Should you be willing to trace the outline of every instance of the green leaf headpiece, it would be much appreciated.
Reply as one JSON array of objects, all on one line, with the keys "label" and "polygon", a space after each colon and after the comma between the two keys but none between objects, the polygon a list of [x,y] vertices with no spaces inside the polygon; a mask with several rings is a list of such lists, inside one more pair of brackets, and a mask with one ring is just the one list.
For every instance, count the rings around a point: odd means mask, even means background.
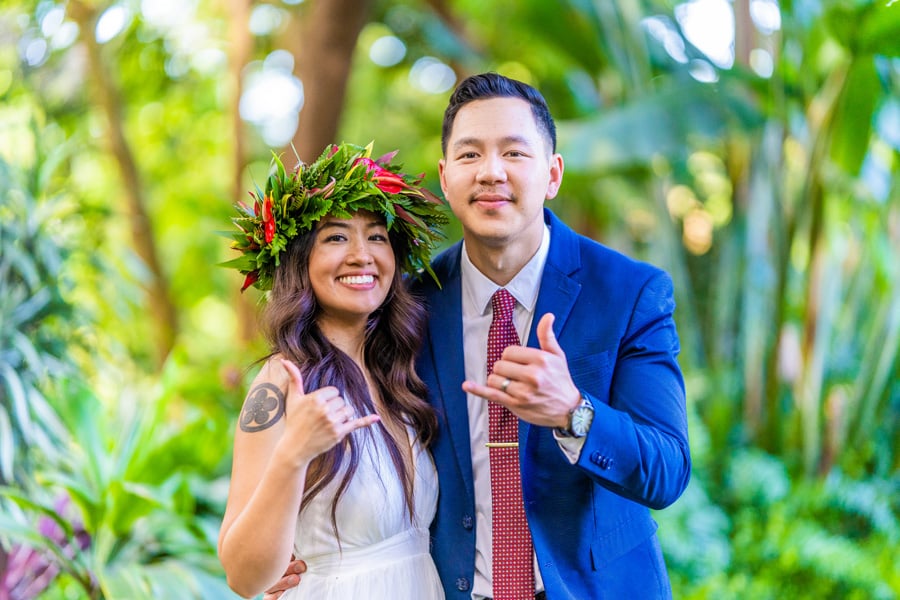
[{"label": "green leaf headpiece", "polygon": [[263,291],[271,290],[275,269],[280,263],[280,255],[294,238],[311,230],[326,214],[346,219],[359,210],[366,210],[384,217],[390,237],[400,241],[402,249],[399,269],[406,274],[417,274],[424,270],[437,280],[430,266],[431,253],[436,243],[443,237],[439,228],[449,221],[443,202],[421,184],[424,175],[414,177],[400,172],[400,164],[391,164],[395,151],[374,160],[370,158],[373,144],[363,147],[342,143],[328,146],[316,161],[308,165],[300,162],[294,172],[287,172],[278,156],[274,155],[264,191],[256,188],[252,207],[240,201],[235,206],[239,215],[231,219],[238,231],[227,234],[233,241],[231,247],[241,252],[241,257],[220,264],[246,275],[241,291],[252,285]]}]

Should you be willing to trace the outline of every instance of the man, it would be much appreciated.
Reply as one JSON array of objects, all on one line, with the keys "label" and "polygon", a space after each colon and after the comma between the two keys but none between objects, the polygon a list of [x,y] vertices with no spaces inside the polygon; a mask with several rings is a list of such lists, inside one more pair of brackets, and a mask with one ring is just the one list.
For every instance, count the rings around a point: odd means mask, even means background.
[{"label": "man", "polygon": [[[429,335],[418,367],[442,420],[442,433],[433,449],[441,489],[437,515],[432,527],[434,555],[448,598],[492,597],[491,492],[489,454],[503,448],[487,448],[487,400],[505,406],[519,418],[518,437],[522,495],[536,558],[536,589],[551,598],[657,598],[671,595],[649,508],[665,508],[679,497],[689,481],[690,467],[683,382],[676,358],[679,347],[672,315],[674,305],[670,278],[658,269],[631,260],[575,234],[542,205],[557,195],[565,165],[556,150],[555,127],[543,97],[528,85],[493,74],[480,74],[463,81],[452,96],[444,119],[440,171],[442,190],[464,231],[463,241],[442,254],[433,264],[443,289],[424,284],[430,314]],[[484,357],[491,312],[488,300],[499,286],[508,289],[516,299],[515,326],[527,347],[508,347],[486,378]],[[572,432],[572,416],[580,419]]]},{"label": "man", "polygon": [[[672,597],[650,510],[674,503],[688,484],[690,467],[683,379],[675,357],[680,349],[673,319],[674,304],[671,278],[655,267],[634,261],[573,232],[542,205],[557,195],[565,166],[556,149],[555,126],[542,95],[530,86],[490,72],[465,79],[454,92],[444,116],[440,170],[441,189],[463,229],[463,240],[440,255],[432,264],[442,288],[424,279],[419,287],[429,306],[429,331],[417,366],[440,418],[440,432],[432,451],[439,475],[440,495],[432,532],[432,552],[448,599],[635,599]],[[514,298],[512,343],[494,341],[494,293],[502,287]],[[495,423],[511,419],[490,404],[514,414],[512,437],[495,438]],[[492,472],[511,474],[512,479],[492,482]],[[505,347],[496,363],[497,344]]]}]

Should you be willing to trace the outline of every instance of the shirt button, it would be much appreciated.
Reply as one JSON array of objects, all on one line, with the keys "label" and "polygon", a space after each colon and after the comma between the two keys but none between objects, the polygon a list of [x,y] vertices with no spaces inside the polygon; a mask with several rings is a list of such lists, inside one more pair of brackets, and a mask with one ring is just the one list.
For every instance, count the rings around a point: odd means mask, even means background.
[{"label": "shirt button", "polygon": [[472,516],[468,515],[464,515],[462,519],[462,526],[467,530],[471,530],[473,527],[473,520]]},{"label": "shirt button", "polygon": [[458,590],[464,592],[469,590],[469,582],[467,578],[458,578],[456,581],[456,586]]}]

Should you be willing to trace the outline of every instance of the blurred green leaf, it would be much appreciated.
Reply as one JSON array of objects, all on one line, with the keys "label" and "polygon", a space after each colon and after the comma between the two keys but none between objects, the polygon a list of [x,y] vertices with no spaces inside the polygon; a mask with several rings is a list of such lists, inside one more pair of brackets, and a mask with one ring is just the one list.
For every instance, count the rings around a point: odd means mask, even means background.
[{"label": "blurred green leaf", "polygon": [[849,70],[847,81],[843,88],[843,94],[836,109],[835,121],[832,131],[831,157],[849,173],[858,174],[864,158],[869,151],[869,139],[872,131],[873,117],[878,101],[880,85],[873,60],[855,60]]}]

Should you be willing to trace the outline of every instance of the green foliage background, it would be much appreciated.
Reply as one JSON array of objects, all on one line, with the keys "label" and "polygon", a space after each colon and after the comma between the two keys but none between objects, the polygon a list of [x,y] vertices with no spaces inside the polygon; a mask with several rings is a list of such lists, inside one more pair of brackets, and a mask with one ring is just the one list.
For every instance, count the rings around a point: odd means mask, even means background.
[{"label": "green foliage background", "polygon": [[[375,139],[375,155],[395,149],[409,172],[423,171],[436,193],[441,115],[449,92],[429,93],[410,82],[415,61],[432,56],[462,75],[490,69],[531,82],[545,93],[557,119],[566,169],[564,188],[550,206],[576,228],[599,241],[667,269],[675,278],[695,463],[692,483],[680,501],[656,515],[677,598],[895,598],[900,596],[900,434],[900,4],[892,0],[781,1],[777,31],[762,31],[748,16],[770,3],[735,0],[736,64],[717,68],[686,38],[675,15],[684,5],[664,1],[372,1],[370,18],[357,43],[339,137],[361,145]],[[256,291],[238,296],[239,276],[214,265],[231,257],[221,231],[230,214],[235,179],[248,189],[264,175],[270,150],[254,127],[244,130],[249,164],[234,167],[233,90],[226,73],[230,28],[228,4],[203,0],[178,3],[178,19],[151,20],[138,0],[10,1],[0,8],[0,589],[15,598],[179,598],[230,597],[214,551],[227,489],[233,426],[253,361],[264,353],[259,339],[248,332]],[[167,346],[147,291],[155,273],[137,247],[128,187],[111,148],[111,129],[90,74],[89,31],[80,30],[66,43],[47,26],[59,14],[67,24],[86,9],[101,14],[115,7],[129,15],[121,32],[98,48],[116,91],[122,125],[175,324]],[[253,16],[268,15],[273,27],[253,35],[252,60],[264,60],[313,0],[303,3],[255,2]],[[407,52],[398,64],[382,68],[368,58],[373,43],[387,34],[402,39]],[[765,77],[749,66],[750,49],[766,49],[773,71]]]}]

